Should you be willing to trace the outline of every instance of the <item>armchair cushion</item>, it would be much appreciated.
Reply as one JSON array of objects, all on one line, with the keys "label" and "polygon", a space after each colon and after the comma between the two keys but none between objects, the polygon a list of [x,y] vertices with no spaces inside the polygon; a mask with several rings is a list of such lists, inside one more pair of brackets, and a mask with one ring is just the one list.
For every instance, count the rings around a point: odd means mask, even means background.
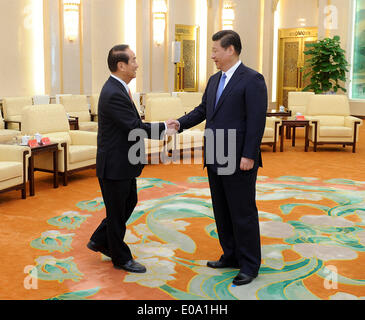
[{"label": "armchair cushion", "polygon": [[169,97],[163,97],[151,98],[147,99],[145,110],[145,121],[149,122],[154,121],[165,121],[169,119],[177,119],[185,114],[182,103],[180,98],[168,96]]},{"label": "armchair cushion", "polygon": [[312,92],[294,92],[294,91],[288,93],[288,109],[292,111],[292,115],[294,115],[299,112],[304,115],[306,114],[306,110],[308,102],[310,96],[315,94]]},{"label": "armchair cushion", "polygon": [[79,122],[79,129],[83,131],[97,131],[98,125],[96,122],[91,122],[91,116],[87,99],[86,95],[71,95],[69,96],[60,96],[60,101],[64,106],[66,111],[70,116],[77,117]]},{"label": "armchair cushion", "polygon": [[331,95],[319,94],[317,95],[313,95],[309,97],[307,109],[307,114],[315,116],[319,115],[334,116],[350,116],[350,109],[348,100],[345,95]]},{"label": "armchair cushion", "polygon": [[87,145],[72,145],[70,146],[69,147],[69,161],[71,164],[84,161],[91,160],[96,158],[96,147]]},{"label": "armchair cushion", "polygon": [[57,104],[51,104],[49,105],[41,105],[27,106],[23,109],[22,116],[22,132],[26,134],[32,135],[38,132],[43,135],[50,133],[59,132],[69,132],[69,123],[67,119],[66,112],[63,105]]},{"label": "armchair cushion", "polygon": [[19,162],[10,162],[0,161],[0,181],[8,180],[14,178],[21,176],[22,176],[23,165]]},{"label": "armchair cushion", "polygon": [[339,137],[337,138],[346,137],[352,137],[353,133],[353,129],[348,127],[340,126],[320,126],[319,132],[319,136],[322,137]]},{"label": "armchair cushion", "polygon": [[[5,97],[7,98],[3,98],[3,105],[4,119],[7,120],[15,120],[15,118],[10,119],[9,117],[19,116],[20,118],[22,111],[23,107],[30,105],[32,105],[32,97]],[[17,120],[15,121],[19,121],[21,120]]]}]

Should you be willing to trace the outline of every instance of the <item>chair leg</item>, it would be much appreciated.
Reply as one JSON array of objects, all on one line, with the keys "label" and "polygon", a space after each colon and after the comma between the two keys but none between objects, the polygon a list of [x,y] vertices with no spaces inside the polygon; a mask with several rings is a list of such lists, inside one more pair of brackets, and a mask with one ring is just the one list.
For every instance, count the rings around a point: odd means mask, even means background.
[{"label": "chair leg", "polygon": [[22,199],[26,199],[26,187],[23,187],[21,190],[21,197]]},{"label": "chair leg", "polygon": [[66,170],[63,174],[63,185],[66,186],[68,185],[68,177],[67,172]]},{"label": "chair leg", "polygon": [[314,145],[314,152],[317,152],[317,143],[315,140]]},{"label": "chair leg", "polygon": [[355,143],[353,144],[352,153],[356,153],[356,144]]}]

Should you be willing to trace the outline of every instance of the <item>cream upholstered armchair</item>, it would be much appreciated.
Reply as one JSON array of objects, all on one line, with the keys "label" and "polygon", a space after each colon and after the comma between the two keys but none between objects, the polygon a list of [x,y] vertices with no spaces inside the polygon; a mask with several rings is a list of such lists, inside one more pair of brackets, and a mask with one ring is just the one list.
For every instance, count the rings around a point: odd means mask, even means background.
[{"label": "cream upholstered armchair", "polygon": [[0,143],[5,143],[13,140],[13,138],[18,136],[21,134],[20,131],[8,129],[5,129],[5,127],[4,120],[3,120],[1,112],[0,113]]},{"label": "cream upholstered armchair", "polygon": [[[181,99],[176,97],[159,97],[155,98],[151,98],[147,100],[145,111],[145,121],[165,121],[171,119],[177,119],[185,114],[184,108]],[[192,150],[195,148],[201,148],[204,143],[204,135],[205,121],[188,130],[185,130],[181,133],[175,135],[173,139],[169,139],[167,147],[168,151],[188,149]],[[154,140],[150,140],[154,149],[147,146],[146,150],[156,150],[153,152],[162,151],[163,142]]]},{"label": "cream upholstered armchair", "polygon": [[7,98],[3,98],[3,112],[5,123],[5,129],[12,129],[21,131],[21,116],[22,108],[28,105],[32,105],[33,101],[32,102],[32,97],[5,97]]},{"label": "cream upholstered armchair", "polygon": [[91,121],[98,122],[98,110],[99,96],[101,95],[97,94],[92,94],[94,95],[91,95],[89,99],[90,99],[90,105]]},{"label": "cream upholstered armchair", "polygon": [[64,105],[66,111],[70,116],[78,118],[79,129],[82,131],[97,131],[98,126],[97,122],[91,121],[91,115],[89,109],[87,98],[85,95],[67,95],[59,97],[60,104]]},{"label": "cream upholstered armchair", "polygon": [[350,116],[350,109],[347,96],[343,95],[312,95],[309,99],[306,118],[311,121],[311,128],[309,136],[309,140],[314,144],[314,151],[317,151],[317,146],[325,144],[339,144],[344,146],[348,145],[352,146],[352,152],[356,152],[356,143],[358,140],[359,132],[358,128],[362,124],[362,120],[356,117]]},{"label": "cream upholstered armchair", "polygon": [[12,190],[21,190],[22,199],[26,199],[26,184],[28,180],[28,160],[30,156],[31,152],[29,147],[23,146],[0,144],[0,193]]},{"label": "cream upholstered armchair", "polygon": [[294,92],[294,91],[288,93],[288,109],[292,111],[292,115],[294,116],[298,113],[300,113],[304,116],[306,114],[306,110],[309,99],[315,93],[311,92]]},{"label": "cream upholstered armchair", "polygon": [[277,142],[279,135],[279,129],[281,125],[282,120],[276,117],[266,117],[266,123],[261,145],[268,145],[273,147],[273,152],[276,152],[276,148]]},{"label": "cream upholstered armchair", "polygon": [[[97,138],[97,133],[75,130],[70,130],[69,124],[64,106],[62,105],[53,104],[49,105],[41,105],[24,107],[22,115],[22,132],[29,135],[33,135],[38,132],[44,137],[49,137],[52,142],[59,143],[58,166],[58,171],[63,177],[63,184],[67,186],[68,180],[68,175],[73,172],[85,169],[95,168],[96,162]],[[36,169],[40,171],[53,172],[53,160],[50,154],[45,153],[37,155],[34,162]]]}]

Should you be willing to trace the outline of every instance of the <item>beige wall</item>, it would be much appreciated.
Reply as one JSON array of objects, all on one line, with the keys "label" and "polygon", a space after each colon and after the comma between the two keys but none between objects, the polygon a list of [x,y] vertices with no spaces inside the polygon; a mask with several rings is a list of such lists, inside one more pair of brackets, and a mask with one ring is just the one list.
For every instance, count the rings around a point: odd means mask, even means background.
[{"label": "beige wall", "polygon": [[124,2],[119,0],[108,0],[108,5],[105,5],[105,0],[92,0],[91,3],[91,44],[91,65],[90,65],[92,72],[92,93],[99,93],[103,85],[110,74],[107,65],[107,56],[109,51],[114,45],[123,43],[124,39],[124,26],[123,22],[124,12]]},{"label": "beige wall", "polygon": [[[280,0],[281,11],[281,15],[280,28],[292,28],[301,27],[300,23],[305,23],[305,27],[314,27],[318,26],[318,0],[304,0],[306,1],[298,0]],[[300,21],[299,19],[305,19],[305,22]]]},{"label": "beige wall", "polygon": [[2,45],[0,64],[0,97],[9,96],[20,96],[33,94],[34,89],[33,80],[33,54],[32,37],[33,37],[31,24],[32,22],[31,1],[27,0],[2,0],[0,3],[0,10],[1,14],[0,21],[0,37]]}]

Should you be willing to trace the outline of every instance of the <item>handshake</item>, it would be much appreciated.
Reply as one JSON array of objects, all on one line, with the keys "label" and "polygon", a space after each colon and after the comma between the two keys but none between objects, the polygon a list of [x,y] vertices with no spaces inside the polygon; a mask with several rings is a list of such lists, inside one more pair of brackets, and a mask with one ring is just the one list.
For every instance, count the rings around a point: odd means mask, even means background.
[{"label": "handshake", "polygon": [[170,120],[166,121],[167,130],[166,133],[169,136],[171,136],[177,133],[177,132],[180,128],[180,124],[179,121],[175,120]]}]

